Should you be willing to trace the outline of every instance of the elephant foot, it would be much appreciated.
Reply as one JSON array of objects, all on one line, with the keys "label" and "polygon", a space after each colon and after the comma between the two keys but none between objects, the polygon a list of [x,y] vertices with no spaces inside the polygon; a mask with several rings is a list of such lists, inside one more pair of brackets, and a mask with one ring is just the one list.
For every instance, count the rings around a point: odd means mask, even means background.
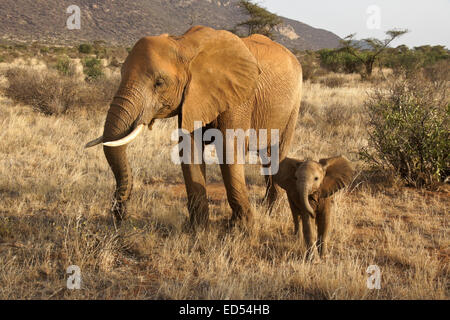
[{"label": "elephant foot", "polygon": [[307,249],[306,256],[305,255],[306,261],[310,262],[314,262],[317,258],[317,256],[314,249],[316,249],[313,247],[311,247]]},{"label": "elephant foot", "polygon": [[198,231],[205,230],[209,227],[209,222],[204,222],[200,223],[198,222],[194,222],[191,220],[187,220],[182,226],[182,231],[186,233],[194,233]]},{"label": "elephant foot", "polygon": [[267,208],[267,212],[270,216],[273,213],[274,209],[278,208],[279,203],[278,199],[279,200],[281,196],[281,194],[278,186],[278,188],[274,186],[268,188],[264,197],[262,200],[262,205]]},{"label": "elephant foot", "polygon": [[117,227],[121,225],[122,221],[126,219],[127,217],[127,207],[126,202],[119,202],[116,200],[114,200],[111,210],[111,211],[113,218],[114,225],[117,226]]},{"label": "elephant foot", "polygon": [[263,203],[263,206],[266,208],[267,212],[267,213],[270,217],[274,211],[276,206],[274,202],[271,203],[267,200],[266,199]]},{"label": "elephant foot", "polygon": [[243,231],[248,232],[250,232],[254,224],[253,213],[251,209],[247,209],[249,210],[239,212],[238,214],[233,213],[232,218],[228,221],[227,228],[229,230],[233,229],[233,228],[237,227]]},{"label": "elephant foot", "polygon": [[197,227],[204,228],[208,227],[209,221],[209,209],[207,200],[206,195],[202,196],[192,197],[191,196],[188,202],[189,218],[190,227],[194,232]]},{"label": "elephant foot", "polygon": [[191,231],[194,231],[199,228],[206,229],[209,225],[209,211],[207,210],[205,211],[197,211],[190,214],[189,227]]},{"label": "elephant foot", "polygon": [[318,248],[319,255],[321,259],[325,259],[327,255],[327,249],[326,245],[319,245]]}]

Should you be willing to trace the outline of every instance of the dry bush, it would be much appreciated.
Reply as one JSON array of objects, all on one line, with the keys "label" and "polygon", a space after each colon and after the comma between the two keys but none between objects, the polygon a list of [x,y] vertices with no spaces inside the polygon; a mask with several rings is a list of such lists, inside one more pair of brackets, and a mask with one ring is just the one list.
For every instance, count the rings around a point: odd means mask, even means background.
[{"label": "dry bush", "polygon": [[122,66],[123,62],[122,61],[124,60],[120,60],[116,57],[112,57],[111,61],[110,61],[109,65],[112,67],[120,68]]},{"label": "dry bush", "polygon": [[311,104],[311,103],[307,101],[303,101],[301,104],[300,110],[299,111],[299,115],[300,119],[301,119],[307,115],[316,116],[318,115],[319,111],[319,109],[317,105]]},{"label": "dry bush", "polygon": [[450,59],[446,60],[442,60],[436,63],[429,66],[427,66],[423,68],[423,72],[426,78],[433,82],[443,83],[448,82],[450,81]]},{"label": "dry bush", "polygon": [[83,98],[83,102],[85,106],[90,106],[97,107],[106,106],[110,104],[118,88],[120,81],[120,75],[111,75],[108,77],[102,77],[97,79],[91,80],[85,84],[85,95]]},{"label": "dry bush", "polygon": [[64,77],[55,72],[41,72],[31,71],[24,68],[9,69],[6,74],[9,84],[6,90],[6,95],[16,101],[31,105],[38,110],[46,114],[59,114],[65,112],[67,109],[80,104],[80,84],[68,77]]},{"label": "dry bush", "polygon": [[31,105],[37,110],[47,115],[64,113],[69,110],[81,107],[96,107],[108,104],[111,100],[118,83],[118,78],[105,79],[104,78],[93,81],[88,84],[58,73],[53,70],[38,71],[33,69],[21,68],[11,68],[6,73],[6,77],[9,83],[5,91],[6,96],[10,97],[15,101]]},{"label": "dry bush", "polygon": [[324,106],[323,111],[323,119],[327,125],[334,127],[339,127],[345,125],[349,126],[353,125],[352,121],[352,117],[356,112],[356,111],[336,103],[334,104]]},{"label": "dry bush", "polygon": [[319,82],[326,86],[326,87],[333,88],[342,87],[346,82],[344,78],[339,76],[330,76],[332,75],[321,78]]},{"label": "dry bush", "polygon": [[3,51],[1,55],[2,60],[1,63],[10,63],[14,61],[16,59],[22,56],[23,55],[18,52],[10,49]]}]

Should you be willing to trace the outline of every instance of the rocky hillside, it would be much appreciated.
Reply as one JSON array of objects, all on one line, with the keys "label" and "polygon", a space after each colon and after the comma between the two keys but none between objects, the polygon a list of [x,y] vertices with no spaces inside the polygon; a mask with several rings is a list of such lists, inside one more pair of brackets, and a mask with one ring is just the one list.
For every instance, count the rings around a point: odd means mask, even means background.
[{"label": "rocky hillside", "polygon": [[[84,41],[102,40],[112,44],[132,45],[139,38],[146,35],[156,35],[161,33],[182,34],[192,25],[200,24],[223,29],[230,29],[247,18],[238,4],[239,0],[136,0],[132,1],[118,0],[1,0],[0,9],[0,38],[2,39],[59,43],[78,43]],[[314,28],[301,22],[283,18],[284,23],[278,28],[276,34],[277,40],[290,48],[307,49],[334,48],[339,45],[339,37],[328,31]],[[68,30],[66,22],[70,15],[66,11],[69,6],[75,4],[81,9],[81,30]]]}]

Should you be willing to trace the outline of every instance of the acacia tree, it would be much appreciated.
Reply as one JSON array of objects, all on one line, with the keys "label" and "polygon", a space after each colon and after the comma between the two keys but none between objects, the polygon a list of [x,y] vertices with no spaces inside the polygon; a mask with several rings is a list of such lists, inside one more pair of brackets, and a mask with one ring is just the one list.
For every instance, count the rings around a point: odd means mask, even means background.
[{"label": "acacia tree", "polygon": [[257,4],[247,0],[241,0],[240,5],[243,9],[246,14],[250,15],[250,19],[239,24],[235,27],[239,27],[243,26],[248,28],[248,35],[255,34],[255,33],[262,34],[269,37],[269,38],[273,38],[273,31],[276,26],[282,23],[281,18],[262,7]]},{"label": "acacia tree", "polygon": [[[374,64],[382,52],[386,50],[391,42],[397,38],[408,32],[405,28],[404,30],[390,30],[386,32],[387,38],[383,40],[381,40],[374,38],[367,38],[362,40],[358,42],[354,38],[356,34],[351,34],[343,39],[341,42],[342,48],[338,50],[347,52],[353,56],[361,62],[364,67],[365,71],[362,75],[365,78],[370,78],[372,74]],[[363,42],[370,49],[363,49],[360,43]]]}]

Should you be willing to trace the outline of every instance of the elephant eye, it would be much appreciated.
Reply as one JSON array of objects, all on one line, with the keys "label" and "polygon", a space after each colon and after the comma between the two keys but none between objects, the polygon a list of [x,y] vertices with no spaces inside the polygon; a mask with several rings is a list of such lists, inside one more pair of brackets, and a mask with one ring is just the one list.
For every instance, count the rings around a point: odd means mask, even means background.
[{"label": "elephant eye", "polygon": [[157,88],[163,86],[165,84],[165,80],[161,77],[160,77],[156,79],[155,84],[155,88]]}]

